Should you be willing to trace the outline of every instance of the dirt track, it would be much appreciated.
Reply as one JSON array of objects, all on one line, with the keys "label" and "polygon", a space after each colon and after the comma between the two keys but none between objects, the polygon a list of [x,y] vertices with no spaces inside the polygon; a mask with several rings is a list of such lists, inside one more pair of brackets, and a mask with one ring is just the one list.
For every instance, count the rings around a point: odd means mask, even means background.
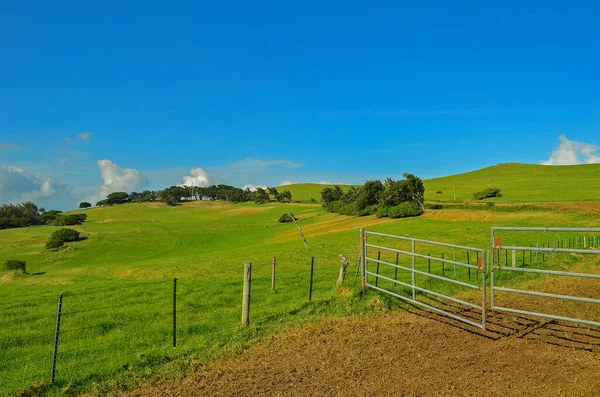
[{"label": "dirt track", "polygon": [[438,396],[442,395],[453,396],[600,396],[600,329],[581,329],[571,325],[539,322],[512,317],[490,317],[493,330],[484,333],[444,318],[411,308],[410,313],[402,312],[324,320],[271,337],[236,358],[219,360],[177,382],[158,381],[127,393],[126,396],[259,396],[264,395],[287,396]]}]

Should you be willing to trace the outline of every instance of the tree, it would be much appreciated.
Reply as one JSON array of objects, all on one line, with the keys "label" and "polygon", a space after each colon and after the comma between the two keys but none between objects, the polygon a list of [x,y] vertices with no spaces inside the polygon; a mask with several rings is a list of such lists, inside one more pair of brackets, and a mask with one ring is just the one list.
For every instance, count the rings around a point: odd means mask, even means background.
[{"label": "tree", "polygon": [[278,201],[278,194],[279,196],[278,190],[274,187],[268,187],[267,190],[268,194],[273,196],[274,199]]},{"label": "tree", "polygon": [[270,198],[267,192],[263,189],[259,187],[258,187],[256,191],[253,194],[253,198],[255,203],[258,204],[270,203]]},{"label": "tree", "polygon": [[288,203],[292,201],[292,196],[290,191],[288,190],[283,190],[282,192],[278,193],[277,192],[276,198],[277,202],[284,203]]},{"label": "tree", "polygon": [[88,202],[82,202],[79,204],[79,208],[82,209],[86,209],[91,207],[92,205]]},{"label": "tree", "polygon": [[341,199],[343,195],[343,190],[337,185],[332,188],[324,188],[321,192],[321,201],[324,207],[325,206],[332,202],[337,201]]},{"label": "tree", "polygon": [[129,195],[125,192],[115,192],[108,195],[107,198],[109,204],[121,204],[127,202],[129,199]]},{"label": "tree", "polygon": [[404,173],[403,175],[405,179],[410,193],[412,197],[411,198],[413,202],[419,206],[424,211],[424,200],[425,188],[422,180],[418,177],[412,174],[408,173]]},{"label": "tree", "polygon": [[24,274],[26,274],[26,261],[13,259],[10,259],[5,261],[4,268],[7,270],[19,270]]}]

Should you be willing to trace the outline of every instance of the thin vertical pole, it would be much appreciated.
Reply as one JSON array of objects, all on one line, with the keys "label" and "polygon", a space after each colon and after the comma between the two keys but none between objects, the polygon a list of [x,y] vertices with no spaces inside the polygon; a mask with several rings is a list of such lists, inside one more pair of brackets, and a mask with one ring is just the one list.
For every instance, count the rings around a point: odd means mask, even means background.
[{"label": "thin vertical pole", "polygon": [[[532,265],[533,261],[533,251],[530,251],[530,265]],[[532,246],[530,243],[530,248],[532,248]]]},{"label": "thin vertical pole", "polygon": [[431,273],[431,255],[432,254],[428,253],[428,273]]},{"label": "thin vertical pole", "polygon": [[[467,264],[470,265],[470,260],[469,251],[466,251],[467,260]],[[467,268],[469,280],[471,277],[471,269],[469,268]]]},{"label": "thin vertical pole", "polygon": [[483,267],[482,280],[482,322],[483,330],[486,330],[486,308],[487,304],[486,300],[487,296],[486,285],[487,271],[486,256],[486,252],[484,249],[482,252],[482,263]]},{"label": "thin vertical pole", "polygon": [[[456,276],[456,264],[453,264],[453,272],[455,278]],[[453,261],[456,262],[456,255],[454,251],[453,254]]]},{"label": "thin vertical pole", "polygon": [[313,285],[314,267],[314,255],[311,260],[310,282],[309,297],[309,303],[312,299]]},{"label": "thin vertical pole", "polygon": [[525,253],[526,255],[525,251],[522,251],[522,267],[526,266],[525,265]]},{"label": "thin vertical pole", "polygon": [[375,286],[378,286],[379,274],[380,265],[379,261],[380,261],[381,252],[379,250],[378,252],[377,259],[378,261],[376,265],[376,273],[377,275],[375,279]]},{"label": "thin vertical pole", "polygon": [[250,303],[251,283],[252,263],[244,263],[244,277],[243,292],[242,313],[242,317],[241,321],[243,326],[248,326],[250,322]]},{"label": "thin vertical pole", "polygon": [[494,239],[495,235],[493,227],[491,230],[491,252],[490,275],[490,305],[491,310],[494,310],[495,304],[494,288],[495,276],[495,268],[494,264],[495,260],[495,254],[494,252],[495,248]]},{"label": "thin vertical pole", "polygon": [[365,230],[361,227],[360,232],[361,249],[362,259],[362,272],[361,270],[362,282],[361,284],[363,296],[365,294],[367,285],[367,271],[366,248],[366,235]]},{"label": "thin vertical pole", "polygon": [[[442,276],[446,277],[445,276],[445,262],[442,261]],[[444,253],[442,253],[441,259],[444,260]]]},{"label": "thin vertical pole", "polygon": [[412,287],[413,285],[412,292],[412,297],[413,301],[416,301],[416,292],[415,288],[416,284],[415,263],[416,259],[414,255],[416,251],[416,244],[415,240],[412,240],[412,248],[411,246],[412,252],[412,280]]},{"label": "thin vertical pole", "polygon": [[508,250],[505,250],[505,264],[508,268]]},{"label": "thin vertical pole", "polygon": [[177,278],[174,278],[173,281],[173,348],[175,348],[177,344],[177,290]]},{"label": "thin vertical pole", "polygon": [[[395,263],[397,267],[399,264],[399,253],[396,253],[396,261]],[[398,269],[396,266],[395,271],[394,279],[397,280]]]},{"label": "thin vertical pole", "polygon": [[272,265],[272,291],[276,290],[275,289],[276,271],[276,258],[277,257],[273,256]]},{"label": "thin vertical pole", "polygon": [[[479,269],[477,269],[476,272],[476,281],[479,281]],[[478,263],[479,259],[479,252],[476,252],[476,263]],[[491,256],[493,261],[493,250],[492,252],[492,255]]]},{"label": "thin vertical pole", "polygon": [[61,293],[59,296],[56,324],[54,345],[53,356],[51,375],[51,383],[55,382],[56,369],[59,340],[60,328],[62,309],[63,294]]}]

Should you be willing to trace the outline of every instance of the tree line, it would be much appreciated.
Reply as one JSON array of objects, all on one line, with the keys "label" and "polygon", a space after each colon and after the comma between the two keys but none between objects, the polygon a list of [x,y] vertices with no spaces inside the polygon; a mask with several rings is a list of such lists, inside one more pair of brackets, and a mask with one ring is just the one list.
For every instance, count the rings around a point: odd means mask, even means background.
[{"label": "tree line", "polygon": [[47,211],[43,208],[39,208],[35,203],[29,201],[21,204],[4,204],[0,205],[0,229],[27,227],[37,225],[51,225],[58,226],[77,225],[83,223],[88,216],[84,214],[64,214],[60,211],[56,210]]},{"label": "tree line", "polygon": [[[174,206],[181,202],[205,200],[220,200],[234,203],[247,202],[254,202],[258,204],[268,203],[274,201],[284,203],[288,203],[292,201],[292,194],[287,190],[278,191],[275,187],[269,187],[265,189],[258,187],[254,192],[247,188],[244,189],[222,184],[204,187],[188,186],[174,186],[158,191],[148,191],[127,193],[125,192],[115,192],[110,194],[103,200],[96,202],[97,207],[120,204],[130,202],[136,203],[143,202],[163,202],[170,206]],[[92,204],[85,202],[81,202],[79,208],[89,208]]]},{"label": "tree line", "polygon": [[425,188],[421,179],[413,174],[405,173],[402,180],[396,180],[389,178],[384,182],[377,180],[367,180],[363,186],[357,187],[352,186],[345,194],[339,186],[324,188],[321,192],[322,207],[328,211],[342,214],[362,216],[375,214],[379,217],[386,217],[399,218],[411,216],[417,216],[423,213]]}]

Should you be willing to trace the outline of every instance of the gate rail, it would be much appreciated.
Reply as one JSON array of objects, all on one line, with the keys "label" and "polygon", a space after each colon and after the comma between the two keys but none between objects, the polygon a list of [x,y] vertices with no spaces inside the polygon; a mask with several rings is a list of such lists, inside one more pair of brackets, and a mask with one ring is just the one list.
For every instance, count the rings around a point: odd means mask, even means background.
[{"label": "gate rail", "polygon": [[[362,284],[363,291],[371,288],[438,313],[482,329],[486,330],[486,275],[487,271],[486,258],[486,250],[477,248],[407,237],[375,232],[371,232],[361,229],[361,250]],[[430,259],[438,262],[481,271],[480,286],[471,284],[450,278],[433,274],[416,269],[415,262],[416,258]],[[416,275],[420,275],[451,283],[475,290],[481,290],[481,305],[475,304],[434,291],[416,285]],[[481,254],[481,259],[477,266],[453,260],[428,256],[416,253],[416,243],[465,250]],[[481,310],[481,322],[476,322],[447,311],[417,300],[417,291],[441,298],[472,308]],[[406,283],[369,271],[368,266],[369,262],[385,265],[411,273],[411,283]],[[382,250],[404,255],[411,256],[411,268],[369,257],[367,252],[369,248]],[[392,238],[411,242],[411,251],[407,251],[368,243],[368,235]],[[372,284],[368,284],[368,276],[389,281],[395,284],[410,288],[412,292],[412,298],[404,296]]]},{"label": "gate rail", "polygon": [[499,306],[495,305],[495,291],[503,292],[582,302],[596,304],[600,304],[600,299],[589,298],[526,290],[515,288],[496,287],[495,272],[500,271],[531,273],[596,279],[600,279],[600,274],[573,272],[539,269],[532,269],[504,266],[494,263],[495,259],[494,251],[499,249],[518,251],[527,251],[547,253],[574,253],[600,255],[600,250],[596,250],[572,248],[548,248],[517,246],[502,246],[499,240],[497,240],[495,235],[496,231],[537,232],[570,232],[581,233],[585,232],[600,233],[600,228],[567,228],[553,227],[549,228],[535,227],[491,227],[491,248],[490,303],[491,310],[534,316],[577,323],[594,326],[600,326],[600,322],[581,319],[544,313]]}]

